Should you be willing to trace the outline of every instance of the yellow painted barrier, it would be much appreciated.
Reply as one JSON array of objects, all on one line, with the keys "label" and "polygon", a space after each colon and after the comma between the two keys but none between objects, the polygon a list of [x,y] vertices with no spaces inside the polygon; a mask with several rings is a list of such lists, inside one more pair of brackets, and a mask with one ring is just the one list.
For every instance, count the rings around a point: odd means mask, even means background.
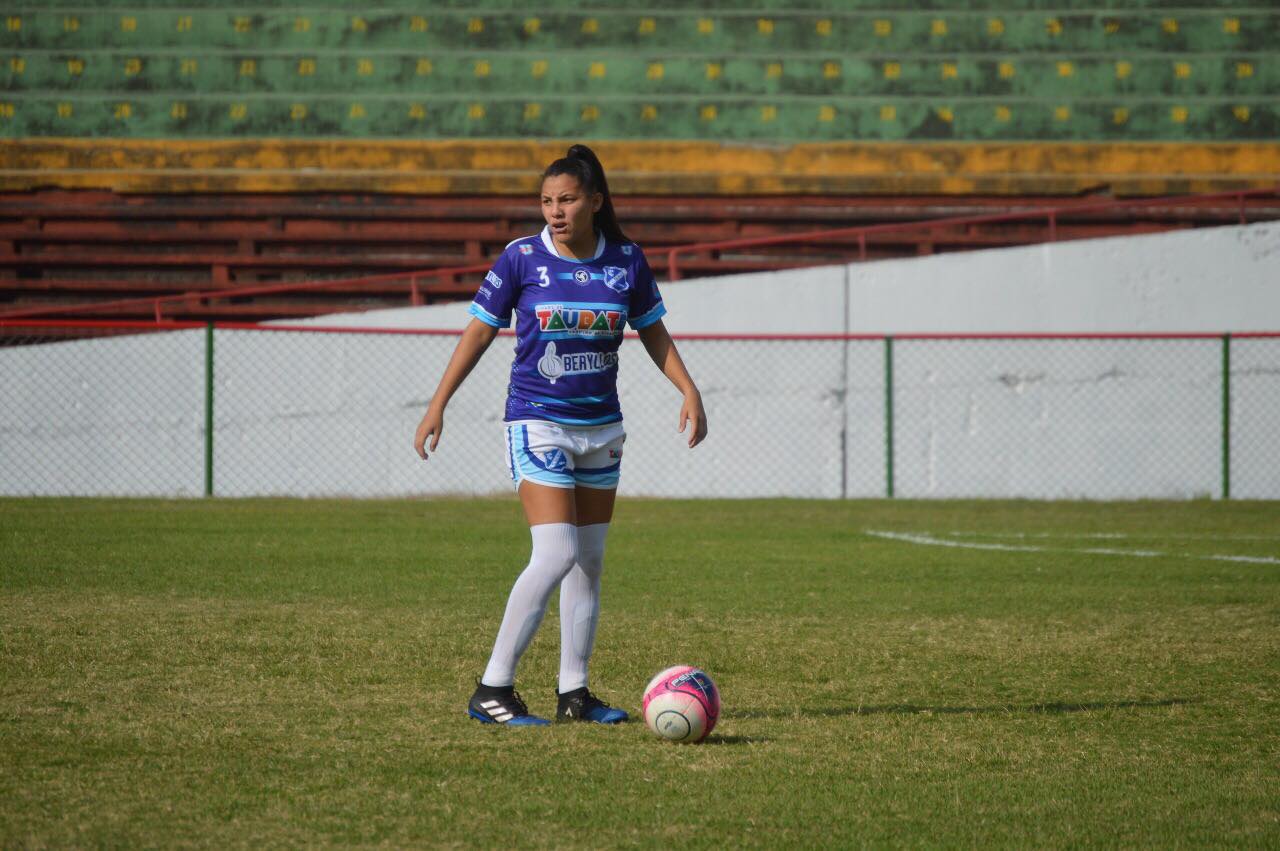
[{"label": "yellow painted barrier", "polygon": [[[591,142],[607,168],[612,188],[622,194],[1058,194],[1107,190],[1126,195],[1219,191],[1275,185],[1280,178],[1280,143],[821,143],[771,146],[704,142]],[[566,150],[570,141],[199,140],[0,139],[0,189],[13,191],[45,187],[109,189],[126,192],[360,191],[435,194],[522,194],[536,192],[540,170]]]}]

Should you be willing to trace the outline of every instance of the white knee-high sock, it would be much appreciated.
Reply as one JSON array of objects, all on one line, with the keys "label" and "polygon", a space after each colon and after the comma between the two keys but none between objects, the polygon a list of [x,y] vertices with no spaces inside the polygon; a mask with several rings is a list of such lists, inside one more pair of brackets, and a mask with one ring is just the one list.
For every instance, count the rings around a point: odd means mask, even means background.
[{"label": "white knee-high sock", "polygon": [[491,656],[481,681],[488,686],[507,686],[513,684],[517,663],[532,639],[544,615],[550,594],[573,567],[577,558],[578,534],[575,525],[566,523],[531,525],[532,553],[529,563],[514,583]]},{"label": "white knee-high sock", "polygon": [[560,600],[561,635],[561,660],[557,691],[564,693],[587,685],[589,659],[592,652],[599,613],[601,578],[608,523],[578,527],[578,562],[561,583]]}]

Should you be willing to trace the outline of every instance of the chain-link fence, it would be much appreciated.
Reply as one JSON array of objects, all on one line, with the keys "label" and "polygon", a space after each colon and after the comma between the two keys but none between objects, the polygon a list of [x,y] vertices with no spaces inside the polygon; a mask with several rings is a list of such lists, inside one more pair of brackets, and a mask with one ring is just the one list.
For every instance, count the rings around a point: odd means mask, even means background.
[{"label": "chain-link fence", "polygon": [[206,384],[205,379],[206,331],[197,325],[188,330],[151,330],[144,323],[105,325],[72,322],[0,326],[0,493],[11,495],[55,495],[188,496],[204,494]]},{"label": "chain-link fence", "polygon": [[[764,336],[678,338],[681,353],[702,390],[712,433],[705,444],[690,452],[676,431],[679,396],[633,338],[623,343],[619,388],[629,434],[621,493],[663,496],[1169,498],[1212,496],[1280,499],[1280,334],[1265,335],[944,337]],[[448,407],[440,450],[425,464],[411,450],[412,435],[456,341],[456,333],[180,324],[157,326],[9,323],[0,332],[0,492],[7,495],[304,496],[375,496],[494,493],[509,490],[501,421],[513,338],[500,336]]]}]

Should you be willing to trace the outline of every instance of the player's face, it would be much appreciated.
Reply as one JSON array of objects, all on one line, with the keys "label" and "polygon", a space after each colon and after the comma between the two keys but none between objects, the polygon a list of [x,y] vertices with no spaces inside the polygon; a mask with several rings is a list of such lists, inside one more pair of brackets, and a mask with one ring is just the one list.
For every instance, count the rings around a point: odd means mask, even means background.
[{"label": "player's face", "polygon": [[546,178],[542,186],[541,201],[544,218],[551,230],[554,238],[562,244],[572,244],[577,240],[593,239],[593,215],[599,209],[604,198],[601,193],[586,194],[581,184],[573,175],[561,174]]}]

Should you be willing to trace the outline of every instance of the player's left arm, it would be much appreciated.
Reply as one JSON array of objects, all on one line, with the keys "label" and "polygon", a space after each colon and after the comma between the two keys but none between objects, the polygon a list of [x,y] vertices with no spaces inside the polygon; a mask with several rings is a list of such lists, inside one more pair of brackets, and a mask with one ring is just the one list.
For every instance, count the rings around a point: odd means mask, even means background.
[{"label": "player's left arm", "polygon": [[691,449],[704,440],[708,431],[707,420],[700,392],[687,370],[672,339],[663,322],[659,319],[638,330],[638,334],[652,360],[683,395],[678,431],[683,433],[688,425],[692,425],[689,435],[688,444]]}]

